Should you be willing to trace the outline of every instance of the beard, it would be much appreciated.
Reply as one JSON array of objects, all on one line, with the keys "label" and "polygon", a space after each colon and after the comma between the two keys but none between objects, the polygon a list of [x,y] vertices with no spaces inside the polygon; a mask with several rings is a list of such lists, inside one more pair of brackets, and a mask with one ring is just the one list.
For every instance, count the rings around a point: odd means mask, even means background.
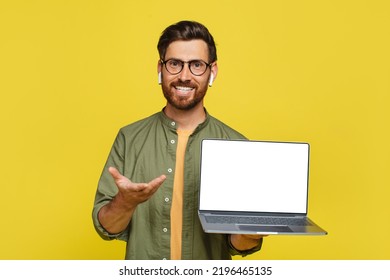
[{"label": "beard", "polygon": [[[199,87],[191,83],[179,82],[166,83],[162,82],[162,89],[164,96],[169,104],[175,108],[181,110],[188,110],[192,109],[198,105],[203,99],[206,94],[207,90],[207,84]],[[190,87],[195,91],[187,96],[178,96],[174,91],[177,86],[186,87]]]}]

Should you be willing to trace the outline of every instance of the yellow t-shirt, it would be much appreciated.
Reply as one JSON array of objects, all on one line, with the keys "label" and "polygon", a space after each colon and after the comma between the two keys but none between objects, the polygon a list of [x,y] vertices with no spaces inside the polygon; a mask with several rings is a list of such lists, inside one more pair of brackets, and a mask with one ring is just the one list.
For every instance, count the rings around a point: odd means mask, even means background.
[{"label": "yellow t-shirt", "polygon": [[183,203],[184,181],[184,164],[185,152],[189,136],[192,134],[192,131],[182,130],[177,130],[178,138],[177,148],[176,155],[176,163],[174,179],[173,193],[171,209],[171,256],[170,256],[172,260],[181,260],[182,244],[182,232],[183,210]]}]

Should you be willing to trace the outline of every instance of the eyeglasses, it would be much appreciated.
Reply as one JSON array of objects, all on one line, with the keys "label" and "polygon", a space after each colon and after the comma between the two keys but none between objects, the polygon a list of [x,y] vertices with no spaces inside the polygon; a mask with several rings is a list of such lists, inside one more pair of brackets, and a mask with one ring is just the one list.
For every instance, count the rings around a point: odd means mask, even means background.
[{"label": "eyeglasses", "polygon": [[206,63],[205,61],[201,60],[195,60],[187,61],[187,62],[176,59],[169,59],[165,61],[161,60],[161,63],[164,64],[166,69],[170,74],[174,75],[178,74],[183,70],[184,66],[184,64],[188,64],[190,72],[195,76],[199,76],[203,75],[206,71],[209,66],[210,68],[212,64]]}]

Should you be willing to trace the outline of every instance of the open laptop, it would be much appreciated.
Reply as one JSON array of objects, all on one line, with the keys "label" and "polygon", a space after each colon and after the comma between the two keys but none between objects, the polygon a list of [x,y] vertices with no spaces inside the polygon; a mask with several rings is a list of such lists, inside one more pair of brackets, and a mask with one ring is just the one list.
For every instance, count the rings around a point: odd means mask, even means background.
[{"label": "open laptop", "polygon": [[201,166],[199,216],[204,231],[210,233],[262,234],[266,235],[279,234],[298,234],[323,235],[327,233],[307,217],[308,199],[309,151],[309,143],[214,139],[204,139],[201,144]]}]

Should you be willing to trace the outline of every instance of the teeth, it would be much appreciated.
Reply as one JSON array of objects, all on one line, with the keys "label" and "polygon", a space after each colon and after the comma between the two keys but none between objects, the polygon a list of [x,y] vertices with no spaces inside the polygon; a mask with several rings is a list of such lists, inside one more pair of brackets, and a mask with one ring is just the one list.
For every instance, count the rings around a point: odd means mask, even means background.
[{"label": "teeth", "polygon": [[190,91],[194,88],[186,87],[178,87],[180,86],[176,87],[177,90],[184,91]]}]

